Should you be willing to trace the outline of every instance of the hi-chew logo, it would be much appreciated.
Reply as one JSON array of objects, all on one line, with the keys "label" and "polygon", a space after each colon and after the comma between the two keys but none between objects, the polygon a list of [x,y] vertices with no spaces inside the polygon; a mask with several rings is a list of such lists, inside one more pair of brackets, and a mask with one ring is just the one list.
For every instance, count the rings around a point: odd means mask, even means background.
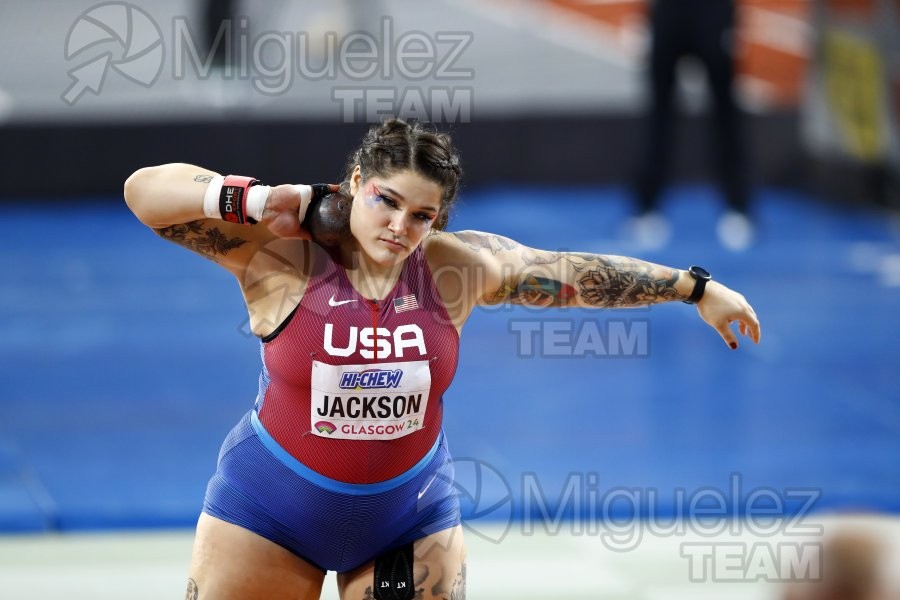
[{"label": "hi-chew logo", "polygon": [[370,370],[343,372],[342,374],[339,386],[343,389],[364,389],[395,388],[399,385],[403,374],[402,370],[368,369]]},{"label": "hi-chew logo", "polygon": [[161,30],[154,20],[143,10],[131,4],[120,2],[109,2],[94,6],[79,16],[71,26],[65,42],[65,57],[68,61],[79,57],[80,63],[68,72],[72,82],[61,95],[61,99],[70,106],[74,105],[87,90],[98,96],[103,88],[107,72],[111,68],[127,79],[148,88],[154,84],[163,69],[164,47]]}]

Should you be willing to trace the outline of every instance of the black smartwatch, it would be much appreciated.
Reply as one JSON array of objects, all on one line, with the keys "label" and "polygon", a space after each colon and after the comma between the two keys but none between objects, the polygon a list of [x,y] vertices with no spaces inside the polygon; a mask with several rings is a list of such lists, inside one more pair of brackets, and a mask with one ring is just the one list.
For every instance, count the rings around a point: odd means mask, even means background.
[{"label": "black smartwatch", "polygon": [[707,282],[711,280],[711,274],[705,269],[698,266],[692,266],[688,269],[688,273],[695,279],[695,286],[689,298],[683,301],[688,304],[695,304],[700,301],[704,294]]}]

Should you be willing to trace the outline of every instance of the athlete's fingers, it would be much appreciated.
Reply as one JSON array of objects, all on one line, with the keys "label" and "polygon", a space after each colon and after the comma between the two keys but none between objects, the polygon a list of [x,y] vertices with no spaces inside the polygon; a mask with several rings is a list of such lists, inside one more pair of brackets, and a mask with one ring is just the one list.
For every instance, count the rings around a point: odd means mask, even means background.
[{"label": "athlete's fingers", "polygon": [[728,346],[732,349],[737,349],[738,345],[738,342],[736,337],[730,326],[730,321],[724,321],[715,325],[715,328]]},{"label": "athlete's fingers", "polygon": [[761,327],[758,318],[751,308],[747,320],[747,326],[749,329],[749,336],[757,345],[760,341],[761,337]]},{"label": "athlete's fingers", "polygon": [[336,184],[312,184],[313,197],[323,197],[330,193],[336,193],[340,191],[340,185]]}]

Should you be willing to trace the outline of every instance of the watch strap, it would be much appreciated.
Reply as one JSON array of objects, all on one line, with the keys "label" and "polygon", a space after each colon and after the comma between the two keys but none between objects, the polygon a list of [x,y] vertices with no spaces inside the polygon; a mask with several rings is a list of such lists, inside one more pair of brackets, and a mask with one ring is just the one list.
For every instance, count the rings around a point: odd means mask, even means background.
[{"label": "watch strap", "polygon": [[695,284],[691,294],[688,299],[684,300],[685,303],[690,304],[697,304],[703,297],[707,283],[711,278],[705,270],[706,269],[701,269],[701,271],[707,274],[704,276],[695,272],[695,267],[692,266],[687,272],[695,279]]}]

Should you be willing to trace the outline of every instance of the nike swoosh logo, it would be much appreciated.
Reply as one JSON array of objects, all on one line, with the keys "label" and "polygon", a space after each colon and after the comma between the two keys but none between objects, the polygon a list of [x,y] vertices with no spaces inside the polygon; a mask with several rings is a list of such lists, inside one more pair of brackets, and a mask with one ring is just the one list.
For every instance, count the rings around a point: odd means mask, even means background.
[{"label": "nike swoosh logo", "polygon": [[336,301],[334,295],[328,301],[329,306],[334,307],[353,302],[357,302],[357,299],[353,299],[338,301]]},{"label": "nike swoosh logo", "polygon": [[416,499],[421,499],[430,487],[430,486],[434,481],[437,475],[438,474],[436,474],[432,476],[425,488],[421,490],[422,491],[418,493],[418,498]]}]

